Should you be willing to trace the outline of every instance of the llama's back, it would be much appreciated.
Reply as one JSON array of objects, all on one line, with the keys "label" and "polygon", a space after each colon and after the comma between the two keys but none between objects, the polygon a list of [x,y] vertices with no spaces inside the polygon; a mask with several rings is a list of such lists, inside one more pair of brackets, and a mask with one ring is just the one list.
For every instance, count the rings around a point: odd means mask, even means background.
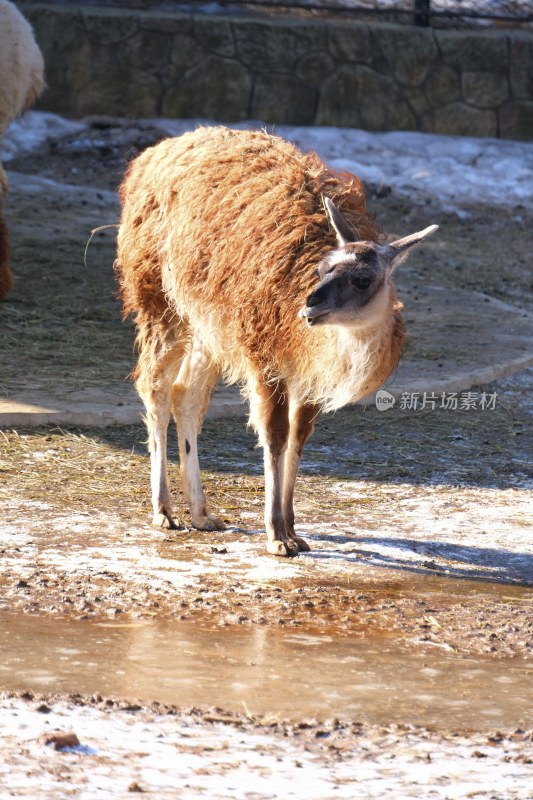
[{"label": "llama's back", "polygon": [[362,239],[377,239],[377,231],[365,210],[362,189],[356,178],[328,171],[316,155],[304,155],[288,142],[261,132],[237,131],[221,128],[203,128],[178,138],[166,140],[143,153],[130,167],[120,192],[124,207],[119,239],[118,265],[126,313],[168,314],[174,312],[200,332],[215,361],[234,379],[242,378],[242,358],[252,361],[261,369],[281,375],[284,362],[299,349],[295,337],[306,335],[305,325],[294,325],[299,310],[316,279],[314,273],[322,256],[336,245],[322,206],[322,193],[334,200]]}]

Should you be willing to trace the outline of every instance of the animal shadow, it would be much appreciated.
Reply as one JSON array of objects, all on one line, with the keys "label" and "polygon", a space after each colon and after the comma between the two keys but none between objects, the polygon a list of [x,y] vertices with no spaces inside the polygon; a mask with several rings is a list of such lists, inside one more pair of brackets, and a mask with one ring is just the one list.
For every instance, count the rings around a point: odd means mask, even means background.
[{"label": "animal shadow", "polygon": [[392,570],[400,570],[408,573],[487,582],[533,587],[533,553],[513,552],[499,548],[474,546],[397,537],[343,536],[335,535],[320,536],[310,534],[308,540],[323,541],[338,547],[344,545],[342,549],[329,548],[320,550],[313,550],[305,557],[318,559],[337,559],[349,562],[371,561],[372,565]]}]

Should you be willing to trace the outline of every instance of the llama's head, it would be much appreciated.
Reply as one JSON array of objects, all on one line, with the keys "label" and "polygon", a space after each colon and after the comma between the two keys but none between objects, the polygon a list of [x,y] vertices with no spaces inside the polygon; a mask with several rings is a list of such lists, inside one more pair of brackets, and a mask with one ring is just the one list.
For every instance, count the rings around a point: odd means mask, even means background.
[{"label": "llama's head", "polygon": [[435,225],[389,244],[382,245],[369,241],[360,241],[351,227],[329,198],[324,198],[325,207],[330,221],[337,235],[338,247],[331,251],[320,263],[317,271],[318,285],[307,298],[305,306],[300,313],[306,320],[309,326],[322,325],[335,325],[347,327],[358,326],[368,327],[380,322],[390,310],[395,296],[392,281],[394,270],[404,259],[412,247],[439,228]]}]

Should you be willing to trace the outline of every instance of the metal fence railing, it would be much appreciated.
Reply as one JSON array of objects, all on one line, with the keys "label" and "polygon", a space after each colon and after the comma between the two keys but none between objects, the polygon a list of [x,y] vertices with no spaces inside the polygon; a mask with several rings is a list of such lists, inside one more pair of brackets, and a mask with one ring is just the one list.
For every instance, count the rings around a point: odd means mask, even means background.
[{"label": "metal fence railing", "polygon": [[[80,5],[107,6],[116,6],[133,10],[146,10],[150,9],[194,11],[210,14],[232,14],[277,15],[306,17],[329,16],[401,22],[423,26],[447,27],[520,27],[533,28],[533,0],[77,0]],[[41,4],[54,3],[67,3],[71,0],[40,0]],[[29,0],[18,0],[21,5]]]},{"label": "metal fence railing", "polygon": [[533,24],[533,0],[216,0],[188,0],[189,7],[206,7],[212,9],[216,6],[227,11],[232,8],[237,11],[243,9],[275,12],[279,11],[307,13],[314,16],[328,14],[359,17],[363,16],[424,26],[478,26],[509,27]]}]

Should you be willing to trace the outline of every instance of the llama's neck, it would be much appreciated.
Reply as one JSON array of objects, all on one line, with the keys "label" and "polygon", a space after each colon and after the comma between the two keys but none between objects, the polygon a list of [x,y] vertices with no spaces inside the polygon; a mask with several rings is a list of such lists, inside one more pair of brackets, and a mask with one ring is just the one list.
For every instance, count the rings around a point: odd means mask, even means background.
[{"label": "llama's neck", "polygon": [[292,384],[292,389],[301,401],[316,403],[326,411],[332,411],[354,402],[379,388],[397,364],[404,332],[398,315],[392,315],[381,322],[363,330],[332,326],[324,327],[319,331],[308,330],[308,349],[307,358],[301,360],[296,379]]}]

